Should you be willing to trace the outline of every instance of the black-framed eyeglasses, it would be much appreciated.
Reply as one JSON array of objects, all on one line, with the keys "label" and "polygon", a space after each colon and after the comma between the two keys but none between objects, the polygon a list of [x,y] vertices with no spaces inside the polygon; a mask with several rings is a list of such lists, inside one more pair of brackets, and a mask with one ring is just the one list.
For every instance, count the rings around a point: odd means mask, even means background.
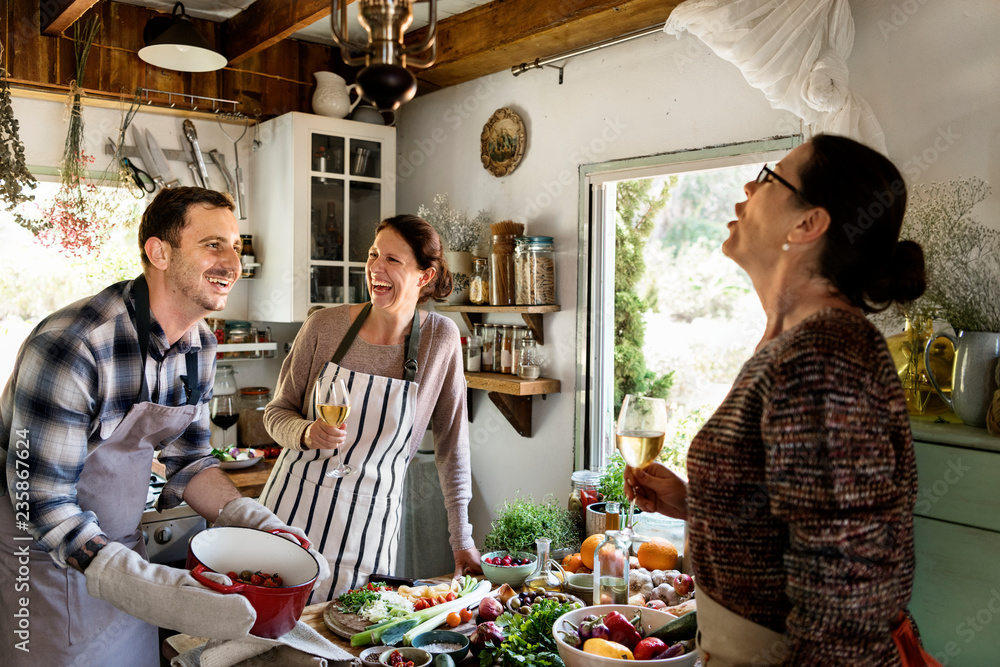
[{"label": "black-framed eyeglasses", "polygon": [[764,165],[755,180],[756,183],[761,184],[767,182],[769,177],[773,177],[778,182],[790,189],[803,203],[809,204],[809,200],[803,195],[801,191],[786,180],[777,174],[766,165]]}]

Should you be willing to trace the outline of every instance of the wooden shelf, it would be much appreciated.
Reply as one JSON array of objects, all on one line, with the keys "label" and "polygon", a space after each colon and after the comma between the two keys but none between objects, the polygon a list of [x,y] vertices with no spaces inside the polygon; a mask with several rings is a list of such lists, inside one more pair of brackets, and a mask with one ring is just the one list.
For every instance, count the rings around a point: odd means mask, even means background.
[{"label": "wooden shelf", "polygon": [[[486,391],[488,396],[504,417],[522,437],[532,437],[532,396],[561,392],[561,384],[559,380],[547,378],[528,380],[507,374],[466,372],[465,375],[468,388]],[[470,414],[471,416],[472,397],[470,390],[469,401]]]},{"label": "wooden shelf", "polygon": [[459,312],[471,332],[476,324],[482,324],[484,314],[520,314],[527,325],[532,331],[535,339],[539,345],[544,345],[544,332],[542,315],[546,313],[560,312],[560,307],[556,305],[524,306],[500,306],[459,305],[438,303],[434,306],[438,312]]}]

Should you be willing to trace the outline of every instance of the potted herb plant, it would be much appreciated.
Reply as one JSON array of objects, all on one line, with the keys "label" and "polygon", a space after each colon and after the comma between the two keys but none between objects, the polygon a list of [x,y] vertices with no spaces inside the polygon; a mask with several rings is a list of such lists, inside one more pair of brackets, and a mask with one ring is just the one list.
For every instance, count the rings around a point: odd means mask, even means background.
[{"label": "potted herb plant", "polygon": [[551,557],[558,560],[566,553],[570,553],[581,544],[580,526],[566,507],[555,500],[554,496],[548,495],[540,503],[532,499],[518,496],[504,502],[503,507],[499,509],[484,543],[484,551],[496,551],[501,550],[513,553],[520,551],[534,552],[536,539],[542,537],[551,538]]}]

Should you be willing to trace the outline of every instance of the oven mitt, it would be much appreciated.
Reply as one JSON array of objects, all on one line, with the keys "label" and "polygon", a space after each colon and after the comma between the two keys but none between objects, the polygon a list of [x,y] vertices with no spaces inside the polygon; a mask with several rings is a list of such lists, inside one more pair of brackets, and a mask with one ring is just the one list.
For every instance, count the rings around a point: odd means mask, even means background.
[{"label": "oven mitt", "polygon": [[[239,526],[253,528],[258,530],[269,531],[280,529],[293,534],[303,540],[308,540],[305,532],[298,528],[286,525],[272,512],[260,503],[250,498],[242,497],[227,503],[214,523],[215,526]],[[309,547],[309,552],[317,560],[319,571],[315,584],[319,584],[330,576],[329,564],[326,558],[319,552]]]},{"label": "oven mitt", "polygon": [[246,637],[256,620],[256,612],[245,597],[235,594],[227,595],[212,591],[198,583],[187,571],[148,562],[142,556],[119,543],[111,542],[100,550],[85,571],[87,592],[93,597],[104,600],[130,615],[156,626],[175,630],[189,635],[224,639],[236,639]]}]

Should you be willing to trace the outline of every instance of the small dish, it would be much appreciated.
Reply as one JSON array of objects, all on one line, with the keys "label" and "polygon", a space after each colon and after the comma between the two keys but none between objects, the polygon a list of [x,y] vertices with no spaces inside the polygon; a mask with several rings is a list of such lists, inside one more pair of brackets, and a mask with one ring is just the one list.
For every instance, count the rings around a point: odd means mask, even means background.
[{"label": "small dish", "polygon": [[232,461],[220,461],[220,468],[224,470],[232,470],[246,468],[257,464],[259,461],[265,459],[262,450],[252,449],[246,449],[247,452],[253,454],[253,457],[248,459]]},{"label": "small dish", "polygon": [[414,667],[426,667],[432,662],[432,655],[428,652],[422,649],[409,647],[385,647],[386,649],[379,655],[379,662],[384,665],[391,666],[390,658],[392,654],[398,651],[402,656],[404,660],[413,662]]},{"label": "small dish", "polygon": [[525,558],[529,560],[528,564],[516,566],[497,566],[486,562],[486,558],[508,555],[506,551],[494,551],[481,555],[481,567],[486,578],[494,585],[499,586],[505,583],[515,588],[520,587],[528,576],[534,570],[537,556],[526,552],[521,552],[511,555],[518,558]]},{"label": "small dish", "polygon": [[359,657],[363,664],[368,665],[376,665],[381,664],[379,659],[382,653],[393,648],[388,646],[381,645],[367,648],[360,653]]},{"label": "small dish", "polygon": [[[412,641],[412,647],[425,649],[433,656],[440,654],[447,654],[457,664],[465,657],[469,649],[470,641],[468,637],[458,632],[450,631],[431,631],[415,636]],[[431,649],[442,645],[453,645],[461,647],[450,651],[437,651]]]}]

